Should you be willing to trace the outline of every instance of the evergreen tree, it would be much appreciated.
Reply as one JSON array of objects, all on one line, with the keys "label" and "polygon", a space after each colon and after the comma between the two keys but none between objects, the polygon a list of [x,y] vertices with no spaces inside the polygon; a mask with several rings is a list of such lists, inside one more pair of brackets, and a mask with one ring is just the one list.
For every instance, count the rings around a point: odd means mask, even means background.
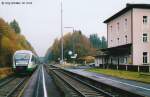
[{"label": "evergreen tree", "polygon": [[96,34],[91,34],[89,39],[91,43],[92,47],[99,49],[100,48],[106,48],[107,46],[107,42],[105,37],[103,35],[102,38],[98,37],[98,35]]},{"label": "evergreen tree", "polygon": [[20,34],[21,31],[18,23],[16,20],[14,20],[11,22],[10,23],[11,28],[13,28],[16,33]]},{"label": "evergreen tree", "polygon": [[92,46],[95,48],[97,48],[97,49],[102,47],[101,44],[101,40],[98,36],[97,34],[93,34],[89,36],[91,37],[89,38]]},{"label": "evergreen tree", "polygon": [[102,37],[102,48],[107,48],[107,42],[105,37],[103,35]]}]

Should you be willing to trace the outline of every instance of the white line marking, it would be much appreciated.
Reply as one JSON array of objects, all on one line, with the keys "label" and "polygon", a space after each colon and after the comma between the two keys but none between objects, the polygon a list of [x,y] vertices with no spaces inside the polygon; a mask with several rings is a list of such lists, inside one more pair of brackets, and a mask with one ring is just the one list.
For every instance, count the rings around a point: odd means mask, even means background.
[{"label": "white line marking", "polygon": [[134,87],[143,89],[149,91],[150,91],[150,89],[149,88],[145,88],[140,86],[133,85],[126,83],[114,80],[107,78],[94,75],[96,76],[94,77],[101,78],[109,80],[123,84]]},{"label": "white line marking", "polygon": [[[37,88],[36,97],[38,97],[39,91],[39,87],[40,75],[38,75],[38,84]],[[37,74],[40,74],[41,70],[39,68],[39,73]]]},{"label": "white line marking", "polygon": [[48,97],[47,94],[46,86],[45,81],[45,77],[43,67],[42,65],[42,69],[43,79],[43,85],[44,93],[44,97]]}]

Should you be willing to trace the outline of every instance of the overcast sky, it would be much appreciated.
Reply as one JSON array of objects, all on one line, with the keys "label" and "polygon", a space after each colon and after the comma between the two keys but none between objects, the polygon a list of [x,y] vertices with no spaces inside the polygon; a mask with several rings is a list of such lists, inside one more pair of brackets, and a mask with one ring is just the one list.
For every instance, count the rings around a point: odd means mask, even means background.
[{"label": "overcast sky", "polygon": [[[32,4],[17,4],[19,5],[13,4],[10,5],[6,4],[0,4],[0,16],[4,19],[9,22],[15,19],[19,22],[22,32],[21,32],[29,41],[35,49],[37,53],[41,56],[43,56],[47,50],[52,44],[54,41],[54,39],[60,37],[60,0],[0,0],[0,2],[14,1],[25,2],[32,2]],[[63,0],[63,26],[66,27],[70,26],[75,28],[77,30],[81,30],[84,34],[88,36],[93,33],[97,33],[100,36],[106,36],[106,24],[103,23],[103,21],[117,12],[126,6],[126,3],[149,3],[150,5],[150,0]],[[66,29],[65,27],[64,32],[72,31],[72,29]]]}]

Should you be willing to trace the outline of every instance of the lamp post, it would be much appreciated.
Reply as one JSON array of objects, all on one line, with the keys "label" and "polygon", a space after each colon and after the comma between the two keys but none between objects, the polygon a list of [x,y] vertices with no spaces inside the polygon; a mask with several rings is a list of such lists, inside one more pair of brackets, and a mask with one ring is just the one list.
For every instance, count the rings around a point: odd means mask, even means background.
[{"label": "lamp post", "polygon": [[63,65],[63,0],[61,0],[61,61]]}]

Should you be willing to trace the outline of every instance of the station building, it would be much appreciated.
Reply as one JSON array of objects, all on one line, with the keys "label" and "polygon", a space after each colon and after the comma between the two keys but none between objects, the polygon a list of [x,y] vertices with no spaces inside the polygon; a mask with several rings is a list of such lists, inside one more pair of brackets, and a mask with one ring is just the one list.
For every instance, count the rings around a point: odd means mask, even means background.
[{"label": "station building", "polygon": [[125,8],[120,11],[104,21],[107,25],[107,40],[108,48],[104,49],[101,49],[99,54],[97,55],[96,56],[95,65],[106,64],[111,64],[120,65],[124,64],[133,65],[149,65],[150,63],[150,4],[127,4]]}]

